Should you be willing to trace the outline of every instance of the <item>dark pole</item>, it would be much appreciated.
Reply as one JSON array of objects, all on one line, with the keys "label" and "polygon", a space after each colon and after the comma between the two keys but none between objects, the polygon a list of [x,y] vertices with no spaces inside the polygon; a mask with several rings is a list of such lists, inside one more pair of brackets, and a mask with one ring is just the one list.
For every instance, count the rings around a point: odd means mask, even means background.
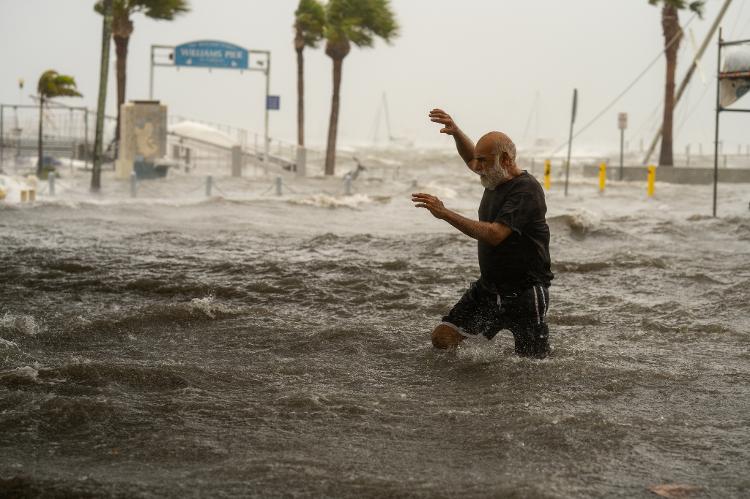
[{"label": "dark pole", "polygon": [[569,173],[571,152],[573,133],[574,121],[575,123],[577,108],[577,89],[574,89],[572,111],[570,127],[566,167],[565,186],[564,191],[564,195],[567,196],[568,192]]},{"label": "dark pole", "polygon": [[106,103],[106,97],[110,47],[110,41],[112,30],[112,0],[103,0],[103,9],[102,47],[100,65],[100,77],[97,110],[95,133],[95,139],[92,171],[91,190],[97,193],[101,187],[101,174],[102,152],[104,114]]},{"label": "dark pole", "polygon": [[621,128],[620,133],[621,131],[620,144],[620,157],[619,180],[622,181],[624,176],[623,162],[624,152],[624,128]]},{"label": "dark pole", "polygon": [[721,108],[720,103],[720,98],[719,94],[720,90],[721,54],[722,44],[722,29],[719,27],[718,48],[717,68],[716,99],[715,130],[714,157],[714,174],[713,197],[713,217],[717,217],[717,195],[718,173],[718,155],[719,133],[719,120]]}]

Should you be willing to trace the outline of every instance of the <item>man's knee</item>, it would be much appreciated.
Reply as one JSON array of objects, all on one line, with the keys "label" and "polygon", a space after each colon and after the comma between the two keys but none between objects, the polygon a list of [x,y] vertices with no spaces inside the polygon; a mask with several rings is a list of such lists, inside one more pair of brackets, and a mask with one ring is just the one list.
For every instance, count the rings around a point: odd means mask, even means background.
[{"label": "man's knee", "polygon": [[550,351],[549,340],[549,330],[546,322],[541,324],[524,327],[513,331],[515,343],[515,351],[520,356],[541,359],[549,355]]},{"label": "man's knee", "polygon": [[455,348],[464,338],[460,333],[450,326],[443,324],[439,324],[432,332],[432,343],[435,348],[446,349]]}]

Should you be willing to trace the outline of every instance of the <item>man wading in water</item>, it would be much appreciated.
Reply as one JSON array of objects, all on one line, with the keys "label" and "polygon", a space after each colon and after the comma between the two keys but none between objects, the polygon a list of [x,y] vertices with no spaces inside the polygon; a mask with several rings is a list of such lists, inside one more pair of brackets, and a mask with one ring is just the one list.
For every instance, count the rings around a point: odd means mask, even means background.
[{"label": "man wading in water", "polygon": [[462,232],[478,241],[478,255],[481,276],[468,289],[439,325],[432,332],[432,342],[435,347],[443,349],[455,348],[465,337],[482,335],[491,340],[501,329],[509,329],[514,336],[516,353],[521,356],[544,358],[550,353],[546,318],[549,302],[549,286],[553,276],[550,269],[549,241],[550,231],[545,219],[546,205],[543,191],[536,179],[517,167],[515,146],[508,136],[500,132],[490,132],[481,137],[476,146],[458,127],[450,116],[442,110],[434,109],[428,114],[432,121],[444,125],[440,132],[453,136],[459,154],[471,170],[479,175],[485,190],[479,208],[479,221],[469,219],[447,208],[437,197],[424,193],[414,193],[411,198],[416,207],[425,208],[436,218],[444,220]]}]

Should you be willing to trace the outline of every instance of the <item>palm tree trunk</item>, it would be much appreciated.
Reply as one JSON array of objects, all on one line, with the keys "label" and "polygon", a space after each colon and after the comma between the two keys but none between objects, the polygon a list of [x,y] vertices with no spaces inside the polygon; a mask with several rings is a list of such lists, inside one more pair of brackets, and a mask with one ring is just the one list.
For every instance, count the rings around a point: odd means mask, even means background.
[{"label": "palm tree trunk", "polygon": [[335,164],[337,129],[339,113],[340,91],[341,80],[342,74],[343,58],[333,58],[333,91],[328,136],[325,166],[325,175],[334,175],[335,171]]},{"label": "palm tree trunk", "polygon": [[100,69],[100,77],[98,93],[96,125],[93,164],[92,170],[91,189],[94,192],[99,192],[101,187],[101,173],[102,151],[103,127],[109,67],[110,41],[112,30],[112,0],[104,0],[103,9],[102,46],[101,52]]},{"label": "palm tree trunk", "polygon": [[118,144],[120,139],[120,108],[125,101],[126,89],[128,46],[129,40],[129,36],[114,35],[113,38],[115,43],[116,53],[116,70],[117,92],[117,118],[115,138]]},{"label": "palm tree trunk", "polygon": [[298,146],[304,146],[304,64],[303,49],[297,49],[297,72],[298,112],[297,120],[298,132]]},{"label": "palm tree trunk", "polygon": [[42,173],[43,159],[43,116],[44,96],[40,94],[40,111],[39,115],[38,136],[38,161],[36,173],[37,177],[41,177]]},{"label": "palm tree trunk", "polygon": [[[673,119],[675,100],[675,78],[677,62],[677,56],[681,36],[677,9],[673,6],[665,4],[662,10],[662,25],[665,42],[666,74],[663,121],[659,166],[673,166]],[[673,44],[668,43],[677,37]]]}]

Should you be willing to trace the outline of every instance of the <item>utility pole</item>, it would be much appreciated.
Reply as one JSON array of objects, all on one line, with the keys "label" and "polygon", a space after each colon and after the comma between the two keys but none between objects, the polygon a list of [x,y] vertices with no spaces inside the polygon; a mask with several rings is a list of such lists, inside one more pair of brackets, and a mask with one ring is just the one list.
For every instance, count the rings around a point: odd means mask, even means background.
[{"label": "utility pole", "polygon": [[102,40],[102,47],[100,65],[100,77],[97,110],[93,164],[92,170],[91,191],[98,192],[101,187],[101,173],[102,153],[103,131],[109,63],[110,45],[110,41],[112,30],[112,6],[113,0],[103,0],[103,17]]},{"label": "utility pole", "polygon": [[571,119],[569,136],[567,158],[566,165],[565,182],[564,195],[567,196],[568,192],[569,173],[571,152],[573,135],[573,130],[577,112],[577,104],[578,96],[577,89],[574,89],[573,98]]}]

